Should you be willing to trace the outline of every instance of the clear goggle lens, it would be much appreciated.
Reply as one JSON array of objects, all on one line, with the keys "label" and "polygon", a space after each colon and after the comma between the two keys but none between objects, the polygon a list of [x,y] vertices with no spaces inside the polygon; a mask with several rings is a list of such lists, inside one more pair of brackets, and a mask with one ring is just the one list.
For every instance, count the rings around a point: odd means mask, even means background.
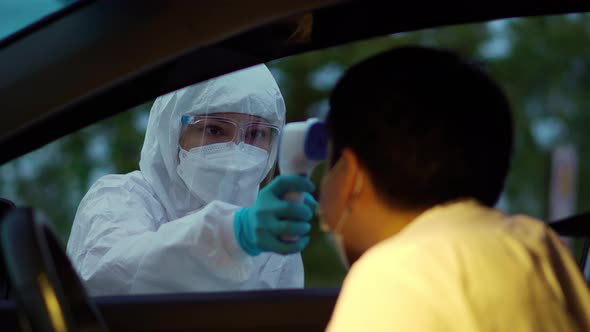
[{"label": "clear goggle lens", "polygon": [[249,144],[268,151],[272,150],[275,143],[279,136],[279,128],[267,123],[255,121],[244,123],[238,123],[232,120],[220,117],[210,116],[188,116],[184,115],[181,119],[183,127],[182,136],[183,140],[190,141],[192,146],[201,146],[219,143],[225,143],[233,141],[237,143],[242,142]]}]

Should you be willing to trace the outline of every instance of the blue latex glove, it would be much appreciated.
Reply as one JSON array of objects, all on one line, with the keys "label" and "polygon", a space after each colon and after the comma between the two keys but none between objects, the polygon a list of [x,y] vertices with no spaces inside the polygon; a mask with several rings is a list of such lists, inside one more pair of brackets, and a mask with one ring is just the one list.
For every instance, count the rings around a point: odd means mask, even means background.
[{"label": "blue latex glove", "polygon": [[[315,190],[315,185],[307,178],[295,175],[291,176],[281,175],[274,179],[271,183],[261,190],[254,204],[248,208],[243,208],[237,211],[234,218],[234,228],[237,241],[245,252],[252,256],[256,256],[262,252],[269,251],[281,254],[289,254],[299,252],[304,249],[309,242],[309,236],[305,236],[311,229],[310,221],[313,216],[317,203],[309,193]],[[304,192],[304,202],[281,200],[286,192]],[[299,236],[298,241],[286,243],[280,240],[279,236]]]},{"label": "blue latex glove", "polygon": [[318,204],[318,203],[313,196],[313,195],[307,192],[305,192],[304,195],[304,203],[312,212],[312,214],[315,214]]}]

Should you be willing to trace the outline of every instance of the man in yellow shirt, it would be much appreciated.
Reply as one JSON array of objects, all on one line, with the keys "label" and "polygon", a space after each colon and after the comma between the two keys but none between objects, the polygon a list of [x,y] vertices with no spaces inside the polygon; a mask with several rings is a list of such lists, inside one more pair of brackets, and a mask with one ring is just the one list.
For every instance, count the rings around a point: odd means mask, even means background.
[{"label": "man in yellow shirt", "polygon": [[452,52],[418,47],[404,47],[385,52],[352,67],[337,84],[330,101],[331,107],[327,122],[330,133],[330,170],[324,179],[320,199],[322,223],[335,234],[353,265],[345,281],[328,329],[335,331],[590,331],[590,293],[581,273],[558,236],[543,223],[525,216],[509,216],[493,208],[503,188],[513,149],[513,127],[510,106],[502,90],[481,70]]}]

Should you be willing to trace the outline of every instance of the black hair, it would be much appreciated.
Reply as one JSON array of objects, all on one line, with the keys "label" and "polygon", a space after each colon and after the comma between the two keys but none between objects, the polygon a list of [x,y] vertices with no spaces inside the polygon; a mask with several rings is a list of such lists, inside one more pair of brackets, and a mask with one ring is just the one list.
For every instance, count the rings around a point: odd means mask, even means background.
[{"label": "black hair", "polygon": [[372,57],[351,67],[338,82],[330,97],[330,110],[327,120],[332,140],[332,163],[337,160],[343,148],[349,148],[355,152],[363,166],[368,172],[381,198],[394,205],[405,208],[424,208],[462,198],[474,198],[489,206],[495,205],[501,193],[510,164],[513,146],[513,127],[510,105],[502,90],[480,67],[451,51],[413,46],[407,46],[393,49]]}]

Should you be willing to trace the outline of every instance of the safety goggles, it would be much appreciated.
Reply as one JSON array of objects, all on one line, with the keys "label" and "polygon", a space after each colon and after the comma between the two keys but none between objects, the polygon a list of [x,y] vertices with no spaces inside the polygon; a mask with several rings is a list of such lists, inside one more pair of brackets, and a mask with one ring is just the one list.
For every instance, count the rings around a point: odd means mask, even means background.
[{"label": "safety goggles", "polygon": [[181,117],[181,122],[183,126],[182,133],[183,139],[190,141],[192,146],[200,146],[220,143],[233,142],[237,143],[242,142],[270,151],[278,139],[280,131],[279,127],[263,122],[257,121],[253,121],[245,123],[239,123],[228,118],[212,116],[198,116],[185,115]]}]

